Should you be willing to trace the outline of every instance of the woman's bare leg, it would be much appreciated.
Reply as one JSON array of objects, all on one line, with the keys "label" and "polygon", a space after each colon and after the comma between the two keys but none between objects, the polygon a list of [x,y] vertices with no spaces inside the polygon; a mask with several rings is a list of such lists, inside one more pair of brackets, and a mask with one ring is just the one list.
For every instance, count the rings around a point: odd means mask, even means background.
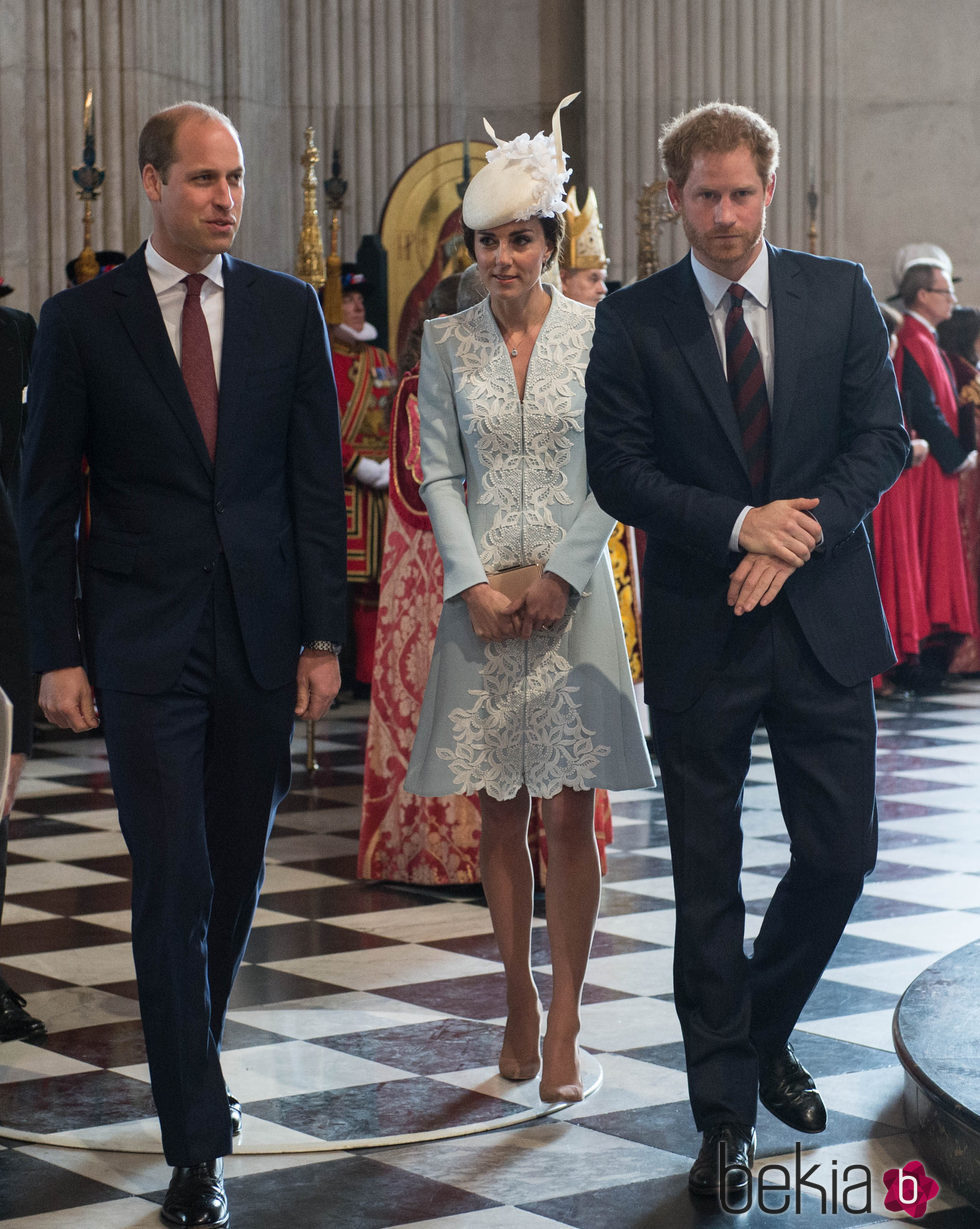
[{"label": "woman's bare leg", "polygon": [[541,1095],[543,1101],[581,1100],[584,1092],[576,1045],[580,1028],[580,1002],[599,904],[600,868],[594,828],[594,791],[578,791],[565,788],[554,798],[543,801],[543,815],[548,847],[546,910],[553,974],[553,992],[544,1041]]},{"label": "woman's bare leg", "polygon": [[492,799],[483,791],[480,796],[481,820],[480,865],[483,888],[489,907],[495,936],[505,971],[507,991],[507,1024],[499,1062],[500,1075],[513,1080],[527,1080],[536,1076],[540,1067],[539,1047],[540,1043],[541,1008],[531,970],[530,937],[533,908],[534,879],[527,839],[531,800],[524,789],[514,799],[503,801]]}]

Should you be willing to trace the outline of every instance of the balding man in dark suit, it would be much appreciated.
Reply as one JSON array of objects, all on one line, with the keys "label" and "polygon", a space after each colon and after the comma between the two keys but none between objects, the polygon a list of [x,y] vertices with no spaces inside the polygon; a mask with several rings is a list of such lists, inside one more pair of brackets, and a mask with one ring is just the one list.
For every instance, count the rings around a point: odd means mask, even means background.
[{"label": "balding man in dark suit", "polygon": [[[322,314],[311,286],[228,256],[240,220],[245,174],[241,143],[229,119],[204,104],[183,103],[150,118],[140,137],[141,180],[154,217],[151,239],[126,263],[93,281],[55,296],[41,310],[31,387],[21,507],[41,705],[55,724],[81,731],[103,724],[121,826],[133,859],[133,943],[152,1087],[173,1178],[161,1214],[168,1224],[223,1225],[229,1220],[221,1167],[242,1114],[221,1073],[220,1048],[226,1010],[259,895],[268,830],[288,786],[293,718],[317,719],[337,694],[346,605],[346,531],[336,395]],[[91,529],[83,558],[80,630],[75,615],[77,476],[83,454],[90,464]]]}]

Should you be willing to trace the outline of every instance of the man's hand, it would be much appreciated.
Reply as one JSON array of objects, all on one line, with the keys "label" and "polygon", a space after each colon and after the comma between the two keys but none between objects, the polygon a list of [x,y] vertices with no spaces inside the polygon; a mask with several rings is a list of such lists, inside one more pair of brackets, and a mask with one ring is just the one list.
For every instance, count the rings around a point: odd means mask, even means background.
[{"label": "man's hand", "polygon": [[923,464],[929,456],[930,446],[927,440],[920,438],[913,438],[911,441],[911,453],[910,468],[915,468]]},{"label": "man's hand", "polygon": [[738,542],[740,548],[750,554],[769,555],[796,568],[806,562],[820,541],[820,526],[808,512],[819,504],[819,499],[796,498],[789,500],[778,500],[748,511],[741,526]]},{"label": "man's hand", "polygon": [[340,689],[341,679],[338,657],[332,653],[306,649],[300,656],[297,669],[297,697],[295,715],[300,719],[316,721],[329,709]]},{"label": "man's hand", "polygon": [[99,723],[93,692],[84,669],[80,666],[60,669],[44,673],[41,678],[38,700],[45,717],[56,726],[78,732],[95,729]]},{"label": "man's hand", "polygon": [[26,761],[26,755],[22,753],[13,753],[10,758],[8,770],[8,779],[6,795],[2,802],[2,808],[0,808],[0,818],[9,814],[12,809],[18,783]]},{"label": "man's hand", "polygon": [[758,605],[767,606],[774,600],[788,577],[795,571],[796,566],[768,555],[750,553],[745,555],[731,576],[727,599],[728,605],[734,607],[734,612],[737,616],[752,610]]},{"label": "man's hand", "polygon": [[516,637],[520,634],[521,620],[518,610],[521,602],[513,603],[501,593],[495,590],[486,582],[482,582],[462,591],[461,595],[466,604],[473,629],[480,640],[486,642],[503,640]]}]

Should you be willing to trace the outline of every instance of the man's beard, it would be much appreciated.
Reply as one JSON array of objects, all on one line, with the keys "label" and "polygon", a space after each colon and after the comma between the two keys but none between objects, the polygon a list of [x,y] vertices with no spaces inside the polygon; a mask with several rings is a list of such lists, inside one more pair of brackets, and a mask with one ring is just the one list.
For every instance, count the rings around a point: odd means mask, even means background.
[{"label": "man's beard", "polygon": [[[685,235],[692,248],[701,260],[710,267],[711,263],[727,266],[739,264],[755,249],[762,239],[765,227],[765,213],[757,229],[750,233],[743,231],[721,232],[703,232],[694,227],[682,213],[681,220]],[[721,240],[740,240],[736,243],[717,243]]]}]

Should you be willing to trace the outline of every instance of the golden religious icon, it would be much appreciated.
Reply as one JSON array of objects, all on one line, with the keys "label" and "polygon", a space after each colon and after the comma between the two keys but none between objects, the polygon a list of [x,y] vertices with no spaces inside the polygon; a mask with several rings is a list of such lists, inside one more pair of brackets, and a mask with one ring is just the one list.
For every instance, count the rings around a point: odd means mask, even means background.
[{"label": "golden religious icon", "polygon": [[493,147],[487,141],[460,141],[444,144],[424,153],[406,168],[391,190],[381,216],[380,237],[388,259],[388,350],[393,354],[401,353],[407,336],[418,321],[422,306],[435,286],[445,275],[462,270],[471,262],[462,240],[461,198],[471,174],[484,165],[486,151]]}]

